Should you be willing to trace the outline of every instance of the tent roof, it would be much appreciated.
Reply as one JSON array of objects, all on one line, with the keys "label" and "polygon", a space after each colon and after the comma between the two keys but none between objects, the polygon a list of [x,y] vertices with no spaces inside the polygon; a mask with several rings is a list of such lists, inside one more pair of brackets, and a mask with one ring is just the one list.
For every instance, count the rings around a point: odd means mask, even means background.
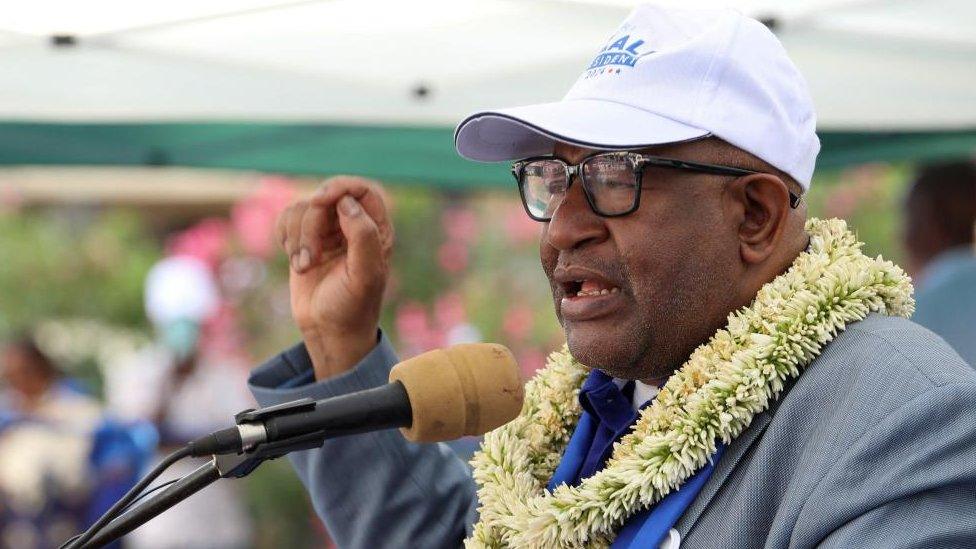
[{"label": "tent roof", "polygon": [[[391,179],[460,185],[508,180],[504,168],[467,163],[455,157],[450,137],[453,125],[472,110],[553,100],[561,96],[635,2],[606,0],[302,0],[173,0],[166,2],[36,0],[8,8],[0,25],[0,164],[165,164],[323,174],[347,171]],[[810,82],[824,145],[820,167],[877,159],[909,159],[965,154],[976,148],[976,63],[976,3],[960,0],[876,2],[869,0],[662,0],[680,5],[732,5],[770,24]]]},{"label": "tent roof", "polygon": [[[554,100],[564,93],[636,1],[415,0],[410,2],[382,0],[277,1],[273,0],[176,0],[164,2],[33,0],[7,9],[0,27],[0,120],[86,121],[209,120],[430,125],[453,125],[470,110]],[[680,5],[732,5],[771,24],[811,84],[821,129],[866,131],[976,127],[976,63],[976,4],[965,0],[904,0],[892,3],[857,0],[662,0]]]}]

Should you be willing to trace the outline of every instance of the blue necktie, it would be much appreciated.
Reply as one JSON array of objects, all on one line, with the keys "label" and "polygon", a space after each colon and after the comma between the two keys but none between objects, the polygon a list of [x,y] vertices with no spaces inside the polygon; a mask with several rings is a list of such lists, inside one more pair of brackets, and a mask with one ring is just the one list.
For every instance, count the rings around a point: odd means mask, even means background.
[{"label": "blue necktie", "polygon": [[[575,486],[604,467],[612,452],[613,444],[627,433],[637,417],[631,404],[634,382],[628,382],[621,389],[608,374],[593,369],[581,388],[579,397],[583,411],[562,458],[548,485],[550,491],[561,484]],[[680,487],[652,506],[633,515],[622,526],[612,546],[613,549],[650,548],[658,547],[710,477],[716,463],[724,452],[724,445],[720,444],[711,460]]]},{"label": "blue necktie", "polygon": [[579,399],[584,412],[577,427],[577,431],[582,430],[587,436],[579,437],[574,433],[574,439],[578,439],[576,447],[565,452],[564,457],[549,483],[550,490],[559,484],[578,485],[581,481],[602,469],[612,453],[613,444],[627,432],[637,417],[631,403],[635,382],[629,381],[621,389],[613,379],[602,371],[593,369],[580,388]]}]

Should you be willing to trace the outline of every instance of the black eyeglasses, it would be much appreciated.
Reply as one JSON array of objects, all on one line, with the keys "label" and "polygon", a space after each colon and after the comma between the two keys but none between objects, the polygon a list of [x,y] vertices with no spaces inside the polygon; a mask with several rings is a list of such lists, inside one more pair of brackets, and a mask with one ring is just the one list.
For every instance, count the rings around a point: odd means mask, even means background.
[{"label": "black eyeglasses", "polygon": [[[634,212],[639,206],[644,167],[649,166],[685,170],[719,175],[740,176],[763,173],[747,169],[666,158],[625,151],[601,153],[583,159],[579,164],[573,165],[552,156],[532,157],[512,163],[512,172],[517,182],[524,208],[532,219],[543,222],[550,221],[553,214],[565,197],[575,176],[579,176],[588,204],[596,215],[607,217],[620,217]],[[797,209],[801,198],[790,191],[790,206]]]}]

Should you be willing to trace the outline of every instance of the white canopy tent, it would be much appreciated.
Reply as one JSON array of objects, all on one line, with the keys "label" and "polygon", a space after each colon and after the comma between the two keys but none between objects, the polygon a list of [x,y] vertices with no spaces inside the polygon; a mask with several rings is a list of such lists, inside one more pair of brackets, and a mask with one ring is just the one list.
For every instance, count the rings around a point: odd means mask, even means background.
[{"label": "white canopy tent", "polygon": [[[508,0],[330,0],[287,2],[268,0],[203,0],[167,2],[35,0],[31,3],[5,2],[0,19],[0,163],[114,162],[95,142],[134,144],[134,126],[151,128],[153,151],[117,158],[117,162],[195,163],[170,150],[163,134],[177,135],[173,128],[191,128],[199,136],[204,124],[248,124],[250,128],[302,127],[307,140],[315,127],[344,128],[345,141],[358,138],[365,148],[374,135],[345,129],[376,129],[395,142],[410,138],[405,129],[419,129],[450,152],[444,136],[462,116],[475,109],[554,100],[564,93],[635,2],[626,1]],[[873,133],[940,136],[938,150],[957,152],[973,145],[976,121],[976,4],[964,0],[894,1],[846,0],[711,1],[685,0],[680,5],[731,5],[770,24],[808,79],[818,111],[820,132],[865,135]],[[62,156],[17,146],[19,134],[40,148],[73,143]],[[284,169],[307,170],[309,165],[284,162]],[[126,130],[114,138],[108,130],[114,126]],[[273,162],[261,168],[282,169]]]}]

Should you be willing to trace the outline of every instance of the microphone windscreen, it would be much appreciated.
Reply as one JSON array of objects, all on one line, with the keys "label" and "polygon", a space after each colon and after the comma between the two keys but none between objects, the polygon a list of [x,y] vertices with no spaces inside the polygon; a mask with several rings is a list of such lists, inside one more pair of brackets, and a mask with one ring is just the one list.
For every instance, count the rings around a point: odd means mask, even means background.
[{"label": "microphone windscreen", "polygon": [[408,395],[412,412],[412,425],[400,430],[407,439],[417,442],[433,442],[451,440],[468,435],[481,435],[514,419],[522,408],[524,392],[519,368],[510,350],[499,344],[473,343],[456,345],[445,349],[433,350],[397,364],[391,371],[389,380],[402,382]]}]

